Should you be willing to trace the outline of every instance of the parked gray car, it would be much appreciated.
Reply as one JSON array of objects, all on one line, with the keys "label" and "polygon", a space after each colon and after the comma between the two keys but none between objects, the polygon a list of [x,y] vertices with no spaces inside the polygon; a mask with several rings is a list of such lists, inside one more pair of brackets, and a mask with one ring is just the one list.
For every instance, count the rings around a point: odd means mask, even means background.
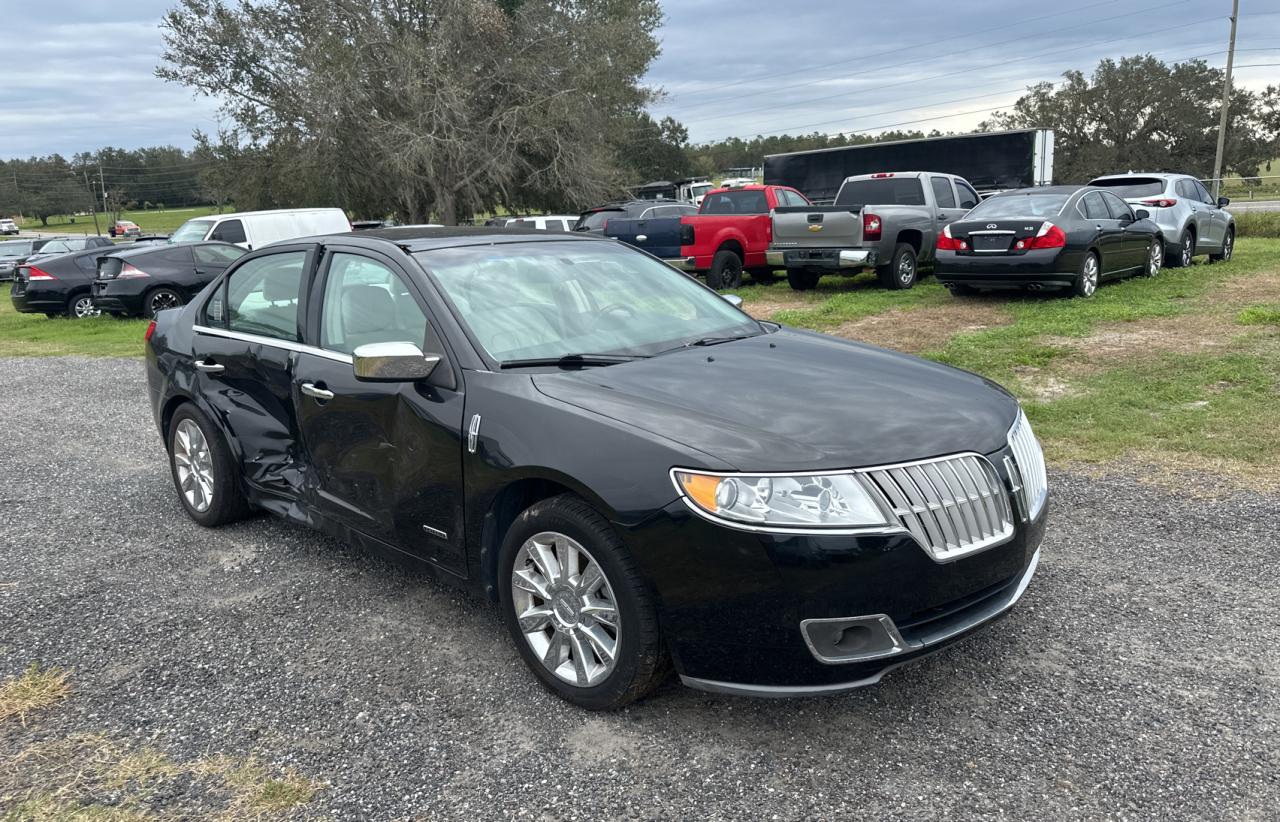
[{"label": "parked gray car", "polygon": [[1189,175],[1166,173],[1130,173],[1098,177],[1087,184],[1106,188],[1119,196],[1136,208],[1144,208],[1160,227],[1165,241],[1166,264],[1173,267],[1190,265],[1196,255],[1207,254],[1210,261],[1228,260],[1232,257],[1235,235],[1234,217],[1226,208],[1230,199],[1221,197],[1215,202],[1211,194],[1199,180]]},{"label": "parked gray car", "polygon": [[765,259],[770,266],[786,268],[790,285],[795,290],[813,289],[823,274],[838,273],[852,274],[873,266],[883,286],[893,289],[911,288],[917,281],[919,263],[932,264],[938,231],[976,206],[980,200],[972,185],[956,175],[927,172],[883,172],[845,178],[832,206],[777,207],[773,211],[773,238]]}]

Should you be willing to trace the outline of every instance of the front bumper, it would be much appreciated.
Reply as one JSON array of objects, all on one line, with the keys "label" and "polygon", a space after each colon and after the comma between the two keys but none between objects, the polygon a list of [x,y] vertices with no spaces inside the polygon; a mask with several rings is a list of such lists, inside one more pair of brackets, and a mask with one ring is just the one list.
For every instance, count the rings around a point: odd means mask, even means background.
[{"label": "front bumper", "polygon": [[676,258],[668,258],[663,260],[666,264],[685,272],[696,272],[695,257],[689,256]]},{"label": "front bumper", "polygon": [[877,264],[878,254],[875,249],[854,248],[850,249],[828,248],[799,248],[795,249],[769,249],[766,253],[766,263],[773,268],[816,269],[831,271],[872,267]]}]

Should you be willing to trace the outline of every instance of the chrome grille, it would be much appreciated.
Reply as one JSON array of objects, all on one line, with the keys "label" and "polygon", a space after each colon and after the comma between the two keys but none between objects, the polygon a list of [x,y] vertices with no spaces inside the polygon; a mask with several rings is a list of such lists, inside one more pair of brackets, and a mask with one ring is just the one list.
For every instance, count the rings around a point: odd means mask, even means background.
[{"label": "chrome grille", "polygon": [[860,472],[874,484],[889,503],[898,520],[936,561],[947,561],[975,552],[1007,540],[1014,534],[1013,516],[1003,483],[988,460],[975,453],[865,470]]},{"label": "chrome grille", "polygon": [[1008,433],[1008,442],[1014,458],[1010,474],[1020,501],[1024,518],[1033,519],[1038,515],[1047,496],[1047,481],[1046,468],[1042,450],[1025,415],[1020,412],[1018,419]]}]

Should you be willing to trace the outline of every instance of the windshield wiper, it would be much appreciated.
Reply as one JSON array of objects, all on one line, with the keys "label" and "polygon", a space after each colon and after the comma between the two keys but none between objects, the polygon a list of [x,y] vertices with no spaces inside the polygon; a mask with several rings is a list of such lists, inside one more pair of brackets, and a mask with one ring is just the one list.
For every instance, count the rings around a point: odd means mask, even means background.
[{"label": "windshield wiper", "polygon": [[647,355],[628,355],[585,353],[574,353],[556,357],[532,358],[511,360],[500,362],[500,369],[527,367],[550,366],[607,365],[611,365],[629,362],[647,357]]}]

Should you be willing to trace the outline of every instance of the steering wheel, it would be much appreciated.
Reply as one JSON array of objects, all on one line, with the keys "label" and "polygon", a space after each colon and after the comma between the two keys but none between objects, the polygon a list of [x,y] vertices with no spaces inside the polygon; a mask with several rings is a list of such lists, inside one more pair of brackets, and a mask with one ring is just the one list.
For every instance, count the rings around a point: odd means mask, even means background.
[{"label": "steering wheel", "polygon": [[608,315],[615,313],[623,313],[632,318],[637,315],[637,311],[631,306],[624,303],[616,302],[602,307],[595,312],[596,316],[593,325],[599,325],[602,319]]}]

